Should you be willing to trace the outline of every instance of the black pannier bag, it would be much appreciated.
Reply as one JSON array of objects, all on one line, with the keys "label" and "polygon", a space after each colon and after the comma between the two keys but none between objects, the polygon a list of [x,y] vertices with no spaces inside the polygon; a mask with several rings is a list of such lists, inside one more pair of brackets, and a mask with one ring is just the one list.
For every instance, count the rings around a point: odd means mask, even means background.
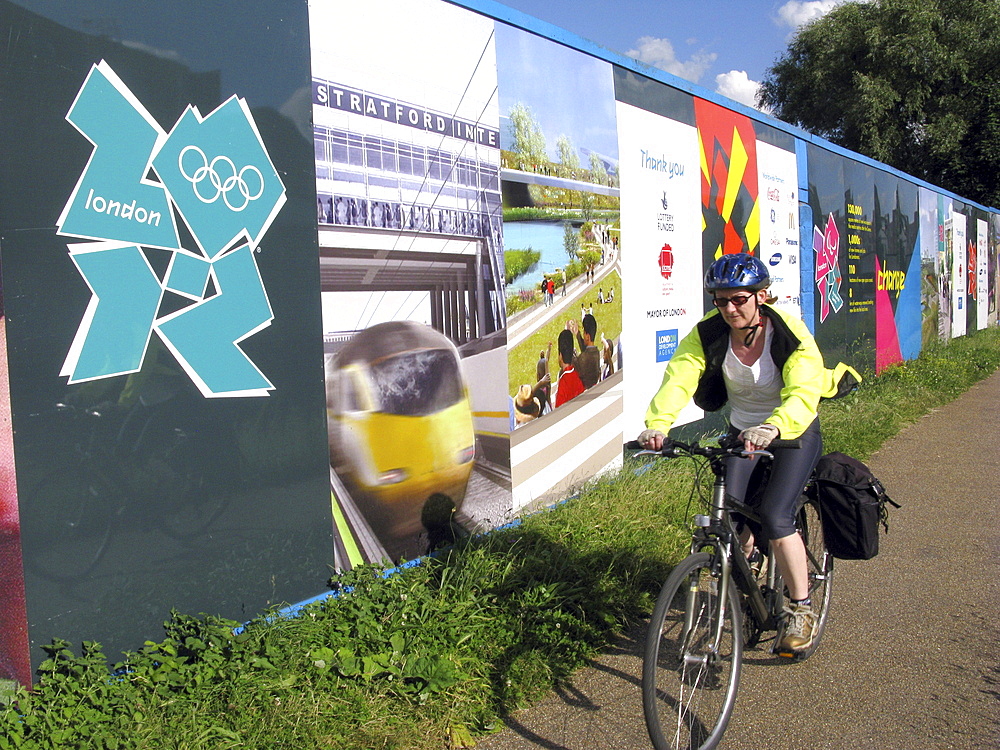
[{"label": "black pannier bag", "polygon": [[816,467],[814,488],[821,508],[822,526],[827,549],[836,559],[869,560],[879,553],[879,524],[888,532],[888,516],[887,503],[897,508],[901,507],[889,497],[880,482],[862,462],[837,451],[820,457]]}]

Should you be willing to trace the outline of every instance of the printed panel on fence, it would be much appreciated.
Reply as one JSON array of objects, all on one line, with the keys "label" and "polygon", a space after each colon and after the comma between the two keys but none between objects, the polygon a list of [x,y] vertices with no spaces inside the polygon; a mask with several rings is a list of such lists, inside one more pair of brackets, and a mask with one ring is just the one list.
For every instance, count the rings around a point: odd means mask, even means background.
[{"label": "printed panel on fence", "polygon": [[505,251],[508,273],[508,391],[512,407],[511,463],[514,508],[535,507],[564,498],[587,479],[621,462],[624,361],[622,311],[627,299],[623,292],[618,143],[612,65],[535,35],[497,23],[496,28],[501,135],[501,167]]},{"label": "printed panel on fence", "polygon": [[[4,109],[0,126],[10,149],[3,184],[2,238],[5,297],[20,536],[32,661],[37,664],[52,637],[100,641],[111,654],[157,637],[171,609],[248,619],[274,604],[311,596],[324,587],[332,562],[332,522],[327,489],[320,343],[302,344],[319,326],[314,214],[289,205],[289,195],[313,194],[312,152],[299,127],[309,120],[308,104],[295,94],[309,85],[305,8],[237,18],[228,2],[209,2],[188,14],[184,29],[165,20],[177,10],[168,4],[120,21],[129,46],[83,27],[72,9],[27,3],[0,5],[6,65],[2,96],[19,107]],[[258,52],[281,49],[284,68],[276,71]],[[190,28],[200,29],[217,40],[206,48]]]},{"label": "printed panel on fence", "polygon": [[323,2],[310,3],[313,128],[315,152],[331,495],[337,526],[337,568],[345,569],[362,562],[399,561],[416,557],[457,536],[506,521],[511,511],[501,197],[494,21],[436,0],[378,0],[363,6]]},{"label": "printed panel on fence", "polygon": [[[625,242],[635,249],[627,256],[624,318],[630,321],[623,346],[640,365],[630,372],[625,398],[626,432],[630,437],[641,430],[646,409],[679,342],[711,307],[702,285],[706,266],[725,253],[750,252],[768,264],[776,306],[800,311],[800,265],[796,159],[793,139],[717,104],[675,92],[665,96],[666,86],[617,70],[618,125],[622,163],[622,233]],[[705,415],[691,403],[681,413],[677,424],[692,423]]]}]

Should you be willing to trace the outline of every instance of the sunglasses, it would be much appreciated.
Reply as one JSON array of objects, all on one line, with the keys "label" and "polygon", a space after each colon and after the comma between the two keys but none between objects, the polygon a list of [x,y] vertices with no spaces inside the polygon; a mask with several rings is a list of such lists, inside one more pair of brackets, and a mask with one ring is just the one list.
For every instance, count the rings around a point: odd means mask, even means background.
[{"label": "sunglasses", "polygon": [[742,306],[755,295],[736,295],[728,298],[724,297],[714,297],[712,301],[715,306],[719,308],[725,308],[730,302],[737,308]]}]

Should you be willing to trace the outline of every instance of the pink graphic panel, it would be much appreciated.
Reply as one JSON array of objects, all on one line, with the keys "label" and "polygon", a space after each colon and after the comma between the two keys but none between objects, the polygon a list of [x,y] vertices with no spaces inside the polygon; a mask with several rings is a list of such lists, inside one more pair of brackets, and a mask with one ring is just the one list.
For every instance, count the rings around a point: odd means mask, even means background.
[{"label": "pink graphic panel", "polygon": [[[875,294],[876,330],[876,373],[880,372],[889,366],[903,361],[894,312],[890,298],[890,293],[885,284],[877,283]],[[876,269],[876,278],[881,279],[884,271],[877,255],[875,259]]]}]

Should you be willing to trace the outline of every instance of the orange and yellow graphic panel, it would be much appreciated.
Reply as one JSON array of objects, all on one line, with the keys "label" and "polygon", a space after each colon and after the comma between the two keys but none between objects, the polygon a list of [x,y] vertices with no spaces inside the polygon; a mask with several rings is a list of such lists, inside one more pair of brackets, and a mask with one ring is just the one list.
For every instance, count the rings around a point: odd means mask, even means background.
[{"label": "orange and yellow graphic panel", "polygon": [[712,257],[737,252],[755,252],[760,244],[760,211],[758,201],[758,180],[756,138],[752,121],[747,117],[705,100],[695,98],[694,104],[699,140],[700,155],[703,244],[706,254]]}]

